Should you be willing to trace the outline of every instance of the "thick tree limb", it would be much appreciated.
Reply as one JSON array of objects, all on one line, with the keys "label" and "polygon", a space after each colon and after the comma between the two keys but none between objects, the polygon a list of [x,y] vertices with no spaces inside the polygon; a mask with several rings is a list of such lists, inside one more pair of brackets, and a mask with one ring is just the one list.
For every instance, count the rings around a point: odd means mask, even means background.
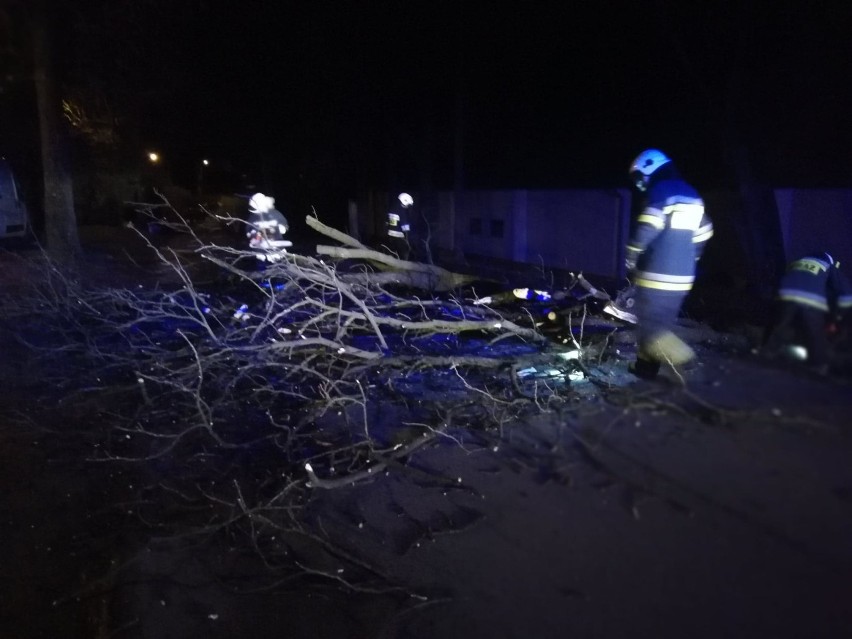
[{"label": "thick tree limb", "polygon": [[371,249],[352,237],[322,223],[315,216],[307,216],[306,223],[309,227],[351,248],[317,245],[317,253],[340,259],[364,259],[382,267],[393,269],[393,271],[379,274],[361,274],[352,277],[359,281],[381,284],[396,284],[428,290],[447,291],[472,282],[483,280],[478,276],[455,273],[431,264],[401,260],[385,253]]},{"label": "thick tree limb", "polygon": [[373,274],[364,273],[348,275],[347,278],[364,282],[393,283],[429,290],[440,291],[448,291],[473,282],[483,280],[478,276],[456,273],[434,265],[407,261],[398,259],[380,252],[369,249],[352,249],[322,245],[317,245],[317,254],[343,259],[364,259],[392,267],[396,271]]},{"label": "thick tree limb", "polygon": [[356,239],[338,230],[328,226],[319,221],[315,216],[306,216],[306,223],[309,227],[329,237],[338,241],[342,244],[355,248],[369,250],[367,246],[364,245]]}]

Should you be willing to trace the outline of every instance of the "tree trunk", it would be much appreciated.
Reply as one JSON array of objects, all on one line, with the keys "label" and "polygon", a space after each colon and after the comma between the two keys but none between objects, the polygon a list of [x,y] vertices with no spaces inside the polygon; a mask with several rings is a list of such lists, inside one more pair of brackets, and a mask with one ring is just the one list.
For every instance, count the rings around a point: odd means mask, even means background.
[{"label": "tree trunk", "polygon": [[699,91],[708,105],[715,105],[721,94],[718,145],[723,158],[730,168],[737,188],[742,215],[734,223],[747,267],[749,286],[760,300],[767,303],[774,295],[774,288],[784,268],[784,247],[780,223],[772,185],[762,184],[753,171],[752,160],[749,154],[747,110],[752,105],[749,98],[754,70],[750,62],[760,53],[751,26],[759,17],[763,7],[750,0],[737,3],[728,16],[730,42],[720,42],[730,60],[724,85],[717,90],[698,69],[682,34],[689,32],[684,22],[679,22],[671,7],[679,3],[657,0],[655,6],[661,32],[666,33],[671,45],[671,54],[679,60],[687,77],[695,90]]},{"label": "tree trunk", "polygon": [[784,246],[779,217],[772,187],[761,183],[754,174],[749,150],[747,130],[748,126],[747,112],[749,91],[751,79],[749,62],[754,54],[753,34],[748,26],[754,22],[755,11],[761,11],[749,1],[739,5],[735,21],[737,62],[730,69],[725,95],[725,119],[722,140],[725,155],[733,170],[738,187],[743,217],[740,229],[752,290],[766,303],[774,297],[774,290],[784,266]]},{"label": "tree trunk", "polygon": [[774,298],[775,288],[784,270],[785,262],[783,238],[773,188],[759,183],[753,176],[747,148],[736,140],[729,139],[726,148],[729,160],[734,168],[739,190],[743,219],[739,227],[752,289],[764,302]]},{"label": "tree trunk", "polygon": [[45,235],[47,249],[51,256],[61,262],[70,262],[75,260],[81,252],[74,206],[72,178],[68,161],[68,140],[60,119],[58,98],[56,93],[48,17],[43,0],[33,6],[33,70],[39,119],[44,186]]}]

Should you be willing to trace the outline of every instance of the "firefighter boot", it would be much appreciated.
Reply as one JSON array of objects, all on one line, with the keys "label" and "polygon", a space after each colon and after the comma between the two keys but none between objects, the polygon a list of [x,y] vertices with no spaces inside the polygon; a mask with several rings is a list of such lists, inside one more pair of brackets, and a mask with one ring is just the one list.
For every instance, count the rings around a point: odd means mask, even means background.
[{"label": "firefighter boot", "polygon": [[653,361],[669,363],[672,367],[677,367],[687,363],[695,358],[695,354],[692,348],[673,333],[669,331],[665,331],[652,339],[641,348],[642,354]]},{"label": "firefighter boot", "polygon": [[656,378],[660,370],[661,364],[655,361],[638,356],[636,360],[629,365],[628,370],[633,374],[641,379],[650,380]]},{"label": "firefighter boot", "polygon": [[635,324],[639,321],[635,313],[635,301],[636,289],[632,286],[619,292],[614,300],[612,300],[604,307],[603,312],[626,322]]}]

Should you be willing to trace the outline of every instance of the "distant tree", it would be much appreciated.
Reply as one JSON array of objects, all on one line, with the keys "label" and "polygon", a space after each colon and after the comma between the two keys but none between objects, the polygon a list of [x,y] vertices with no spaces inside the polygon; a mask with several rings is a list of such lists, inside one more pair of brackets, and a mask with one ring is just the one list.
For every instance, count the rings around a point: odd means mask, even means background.
[{"label": "distant tree", "polygon": [[53,42],[55,23],[48,11],[47,0],[36,0],[31,4],[32,52],[33,72],[39,116],[44,184],[45,229],[47,248],[54,258],[64,262],[75,260],[81,251],[73,193],[73,184],[71,174],[67,131],[61,116],[61,101],[58,95],[53,55]]},{"label": "distant tree", "polygon": [[[140,169],[142,139],[151,144],[152,133],[166,139],[176,137],[162,117],[163,110],[188,83],[190,65],[174,65],[173,61],[187,56],[180,33],[203,22],[204,2],[194,1],[175,6],[165,0],[1,0],[0,11],[0,67],[18,77],[32,79],[43,175],[44,238],[48,251],[58,260],[74,259],[81,251],[78,233],[79,212],[75,210],[75,191],[85,192],[83,179],[101,189],[118,176],[126,177]],[[86,209],[107,194],[95,193],[84,199]],[[163,25],[165,12],[170,17]]]},{"label": "distant tree", "polygon": [[[785,263],[782,232],[771,185],[762,180],[754,162],[754,135],[750,128],[758,92],[753,86],[755,79],[763,75],[755,65],[765,60],[760,50],[770,47],[755,25],[761,18],[763,9],[752,2],[735,3],[727,12],[705,12],[665,0],[657,0],[656,5],[658,25],[665,34],[674,60],[682,69],[687,85],[681,88],[685,93],[698,92],[707,111],[707,126],[716,130],[717,151],[737,187],[742,215],[737,226],[752,285],[757,293],[764,297],[770,296]],[[699,25],[702,32],[686,40],[683,34],[693,33]]]},{"label": "distant tree", "polygon": [[[75,149],[81,161],[75,163],[76,174],[81,185],[87,182],[92,186],[86,194],[86,214],[108,202],[111,196],[127,199],[144,184],[151,169],[144,158],[151,149],[162,151],[165,162],[157,172],[161,180],[197,185],[197,167],[191,154],[208,152],[197,147],[198,141],[206,134],[215,139],[220,121],[214,133],[204,120],[211,93],[221,98],[226,80],[214,83],[200,70],[213,63],[210,56],[221,55],[210,43],[228,42],[226,37],[213,38],[208,31],[215,31],[215,3],[197,0],[176,3],[165,0],[88,0],[77,5],[69,25],[68,44],[73,53],[73,63],[67,68],[63,107],[75,138]],[[84,202],[78,197],[78,207]]]},{"label": "distant tree", "polygon": [[8,45],[3,55],[28,71],[33,79],[38,116],[44,191],[45,235],[47,249],[56,260],[63,263],[75,260],[81,251],[74,205],[67,132],[61,116],[61,103],[58,92],[54,58],[55,50],[57,3],[48,4],[47,0],[6,0],[0,8],[0,20]]}]

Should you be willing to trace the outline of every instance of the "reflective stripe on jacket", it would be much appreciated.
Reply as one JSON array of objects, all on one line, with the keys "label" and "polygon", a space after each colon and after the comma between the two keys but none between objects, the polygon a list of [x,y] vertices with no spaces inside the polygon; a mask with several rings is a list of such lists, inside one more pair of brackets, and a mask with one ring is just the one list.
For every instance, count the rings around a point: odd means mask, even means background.
[{"label": "reflective stripe on jacket", "polygon": [[852,287],[846,277],[832,264],[821,257],[806,256],[790,263],[781,281],[777,296],[780,300],[814,308],[824,312],[848,311],[852,306]]},{"label": "reflective stripe on jacket", "polygon": [[282,213],[276,209],[272,209],[264,212],[251,212],[249,218],[249,227],[247,235],[251,237],[255,231],[259,232],[269,241],[281,240],[283,235],[288,231],[288,224],[286,219]]},{"label": "reflective stripe on jacket", "polygon": [[386,232],[389,237],[398,238],[405,238],[410,229],[409,225],[405,220],[401,214],[394,212],[388,212],[386,220]]},{"label": "reflective stripe on jacket", "polygon": [[650,186],[645,207],[635,220],[635,227],[627,247],[628,260],[636,264],[634,283],[639,286],[673,292],[688,292],[692,287],[695,277],[695,265],[702,253],[706,242],[713,236],[713,224],[705,212],[703,201],[692,187],[681,179],[667,179]]}]

